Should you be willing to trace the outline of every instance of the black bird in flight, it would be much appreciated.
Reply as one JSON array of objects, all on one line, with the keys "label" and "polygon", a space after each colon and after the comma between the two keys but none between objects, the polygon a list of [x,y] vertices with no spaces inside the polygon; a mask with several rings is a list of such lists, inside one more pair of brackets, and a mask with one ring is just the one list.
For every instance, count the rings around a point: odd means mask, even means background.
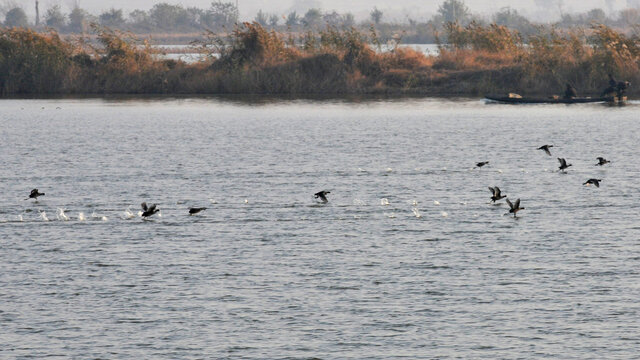
[{"label": "black bird in flight", "polygon": [[159,209],[155,208],[158,206],[155,204],[150,205],[152,206],[147,206],[146,202],[142,202],[141,206],[143,210],[142,217],[146,217],[145,218],[153,215],[158,212],[159,212]]},{"label": "black bird in flight", "polygon": [[328,201],[326,197],[326,195],[330,193],[329,191],[321,191],[319,192],[314,194],[314,198],[318,199],[319,198],[323,203],[327,203]]},{"label": "black bird in flight", "polygon": [[520,200],[519,198],[514,202],[516,203],[510,203],[512,202],[508,199],[506,199],[506,201],[510,207],[509,213],[513,213],[515,218],[518,211],[526,209],[520,207]]},{"label": "black bird in flight", "polygon": [[571,164],[567,164],[566,160],[563,158],[557,158],[560,164],[559,169],[559,170],[564,171],[569,167],[573,165]]},{"label": "black bird in flight", "polygon": [[482,167],[490,163],[488,162],[490,161],[482,161],[484,162],[479,162],[475,165],[478,167]]},{"label": "black bird in flight", "polygon": [[539,146],[538,150],[543,150],[547,155],[551,156],[551,152],[550,152],[549,148],[553,147],[553,145],[544,145],[540,147]]},{"label": "black bird in flight", "polygon": [[36,203],[39,196],[44,196],[45,194],[46,193],[41,193],[37,190],[39,189],[32,189],[28,198],[24,200],[27,200],[31,198],[35,199]]},{"label": "black bird in flight", "polygon": [[603,179],[598,179],[592,178],[588,180],[582,185],[594,185],[599,188],[599,184],[602,180]]},{"label": "black bird in flight", "polygon": [[506,197],[506,195],[501,195],[501,189],[500,191],[499,187],[496,186],[494,187],[489,187],[489,189],[492,193],[491,199],[494,203],[499,200]]},{"label": "black bird in flight", "polygon": [[611,162],[602,157],[597,157],[598,163],[594,165],[601,166],[602,166],[608,163],[610,163]]}]

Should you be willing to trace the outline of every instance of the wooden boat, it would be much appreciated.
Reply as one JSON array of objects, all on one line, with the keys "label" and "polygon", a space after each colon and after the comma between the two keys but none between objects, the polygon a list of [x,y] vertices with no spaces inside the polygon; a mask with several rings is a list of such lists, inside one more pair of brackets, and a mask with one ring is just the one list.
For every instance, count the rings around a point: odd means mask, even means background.
[{"label": "wooden boat", "polygon": [[492,101],[513,104],[567,104],[590,103],[608,103],[615,104],[625,102],[626,97],[619,99],[616,97],[594,97],[596,98],[588,97],[564,98],[556,96],[545,98],[538,98],[522,97],[516,94],[511,94],[507,95],[486,95],[485,98]]}]

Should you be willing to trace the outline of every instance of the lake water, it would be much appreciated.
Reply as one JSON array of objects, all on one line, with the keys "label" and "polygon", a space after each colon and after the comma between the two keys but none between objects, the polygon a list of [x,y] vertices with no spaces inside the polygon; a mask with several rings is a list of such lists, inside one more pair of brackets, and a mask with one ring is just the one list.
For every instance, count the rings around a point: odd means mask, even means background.
[{"label": "lake water", "polygon": [[[640,346],[640,168],[638,158],[640,132],[639,101],[620,108],[594,104],[522,106],[488,104],[478,99],[279,100],[228,98],[166,99],[100,99],[0,100],[0,358],[235,359],[492,359],[503,358],[628,359],[637,357]],[[511,199],[521,198],[524,208],[514,220],[503,200],[492,206],[488,186],[497,186]],[[137,215],[142,201],[157,203],[162,212],[145,221]],[[326,206],[315,202],[314,192],[330,190]],[[47,194],[37,201],[24,200],[33,187]],[[565,174],[557,172],[559,156],[573,164]],[[190,205],[209,208],[198,216],[187,216]],[[582,185],[588,178],[602,179],[601,188]],[[535,148],[553,143],[551,158]],[[613,161],[604,167],[595,166],[597,155]],[[491,161],[487,167],[474,168],[477,161]]]},{"label": "lake water", "polygon": [[[207,60],[209,56],[208,54],[200,52],[200,48],[187,45],[154,45],[151,47],[160,52],[161,53],[155,55],[157,59],[183,61],[187,63],[194,63]],[[437,56],[439,53],[439,48],[437,44],[401,44],[397,47],[404,48],[410,48],[429,56]],[[385,44],[386,45],[381,46],[381,51],[385,52],[393,50],[394,46]],[[212,56],[217,58],[219,54],[212,54]],[[369,45],[375,49],[375,45]]]}]

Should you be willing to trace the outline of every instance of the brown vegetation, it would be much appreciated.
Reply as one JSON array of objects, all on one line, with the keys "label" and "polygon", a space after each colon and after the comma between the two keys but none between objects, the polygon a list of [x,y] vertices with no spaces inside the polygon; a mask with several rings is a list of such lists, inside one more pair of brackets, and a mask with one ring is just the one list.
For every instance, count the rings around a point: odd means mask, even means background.
[{"label": "brown vegetation", "polygon": [[[330,27],[318,32],[309,32],[299,35],[269,31],[256,23],[245,23],[233,32],[221,37],[209,32],[198,44],[212,56],[206,61],[193,64],[169,60],[159,60],[151,47],[127,34],[94,27],[100,45],[89,45],[84,41],[64,41],[55,33],[38,33],[20,28],[0,29],[0,91],[4,94],[223,94],[231,93],[258,94],[406,93],[440,95],[478,95],[491,92],[517,92],[525,94],[558,94],[569,81],[585,95],[596,95],[607,85],[607,73],[640,85],[640,38],[626,36],[602,25],[594,26],[589,32],[562,32],[542,29],[525,44],[518,33],[498,25],[483,26],[473,23],[465,27],[449,24],[446,29],[450,44],[441,47],[439,56],[431,57],[409,48],[396,47],[386,52],[373,49],[379,42],[373,28],[368,35],[356,30]],[[632,87],[629,95],[639,95],[638,87]]]}]

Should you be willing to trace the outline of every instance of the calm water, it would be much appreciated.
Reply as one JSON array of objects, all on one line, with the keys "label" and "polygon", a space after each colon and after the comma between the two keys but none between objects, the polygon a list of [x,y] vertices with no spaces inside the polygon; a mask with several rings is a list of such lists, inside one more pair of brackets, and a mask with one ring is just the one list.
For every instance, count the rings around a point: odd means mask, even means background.
[{"label": "calm water", "polygon": [[[194,48],[189,45],[154,45],[153,48],[165,52],[155,55],[159,59],[164,59],[179,60],[188,63],[193,63],[206,60],[209,55],[198,52],[199,48]],[[439,53],[439,48],[437,44],[401,44],[397,47],[404,48],[410,48],[426,55],[437,56]],[[393,46],[384,44],[381,48],[382,51],[388,51],[393,49]],[[372,48],[375,48],[375,45],[371,45]],[[217,57],[217,54],[213,54],[214,57]]]},{"label": "calm water", "polygon": [[[479,100],[444,101],[439,99],[345,101],[247,101],[228,99],[88,100],[1,100],[0,111],[0,358],[23,358],[214,359],[389,359],[506,358],[635,359],[640,349],[640,170],[638,159],[640,132],[640,102],[619,109],[598,105],[523,106],[491,105]],[[525,208],[515,220],[505,204],[490,205],[488,186],[496,185]],[[159,204],[162,213],[146,221],[137,216],[142,201]],[[323,189],[331,191],[328,205],[316,204],[312,194]],[[37,203],[23,200],[34,186],[47,194]],[[557,173],[557,155],[574,164],[566,174]],[[592,176],[603,180],[600,189],[581,185]],[[199,216],[187,216],[190,205],[210,208]],[[546,143],[555,145],[552,158],[535,148]],[[594,166],[598,155],[613,161],[604,167]],[[473,169],[476,161],[490,160],[488,167]]]}]

